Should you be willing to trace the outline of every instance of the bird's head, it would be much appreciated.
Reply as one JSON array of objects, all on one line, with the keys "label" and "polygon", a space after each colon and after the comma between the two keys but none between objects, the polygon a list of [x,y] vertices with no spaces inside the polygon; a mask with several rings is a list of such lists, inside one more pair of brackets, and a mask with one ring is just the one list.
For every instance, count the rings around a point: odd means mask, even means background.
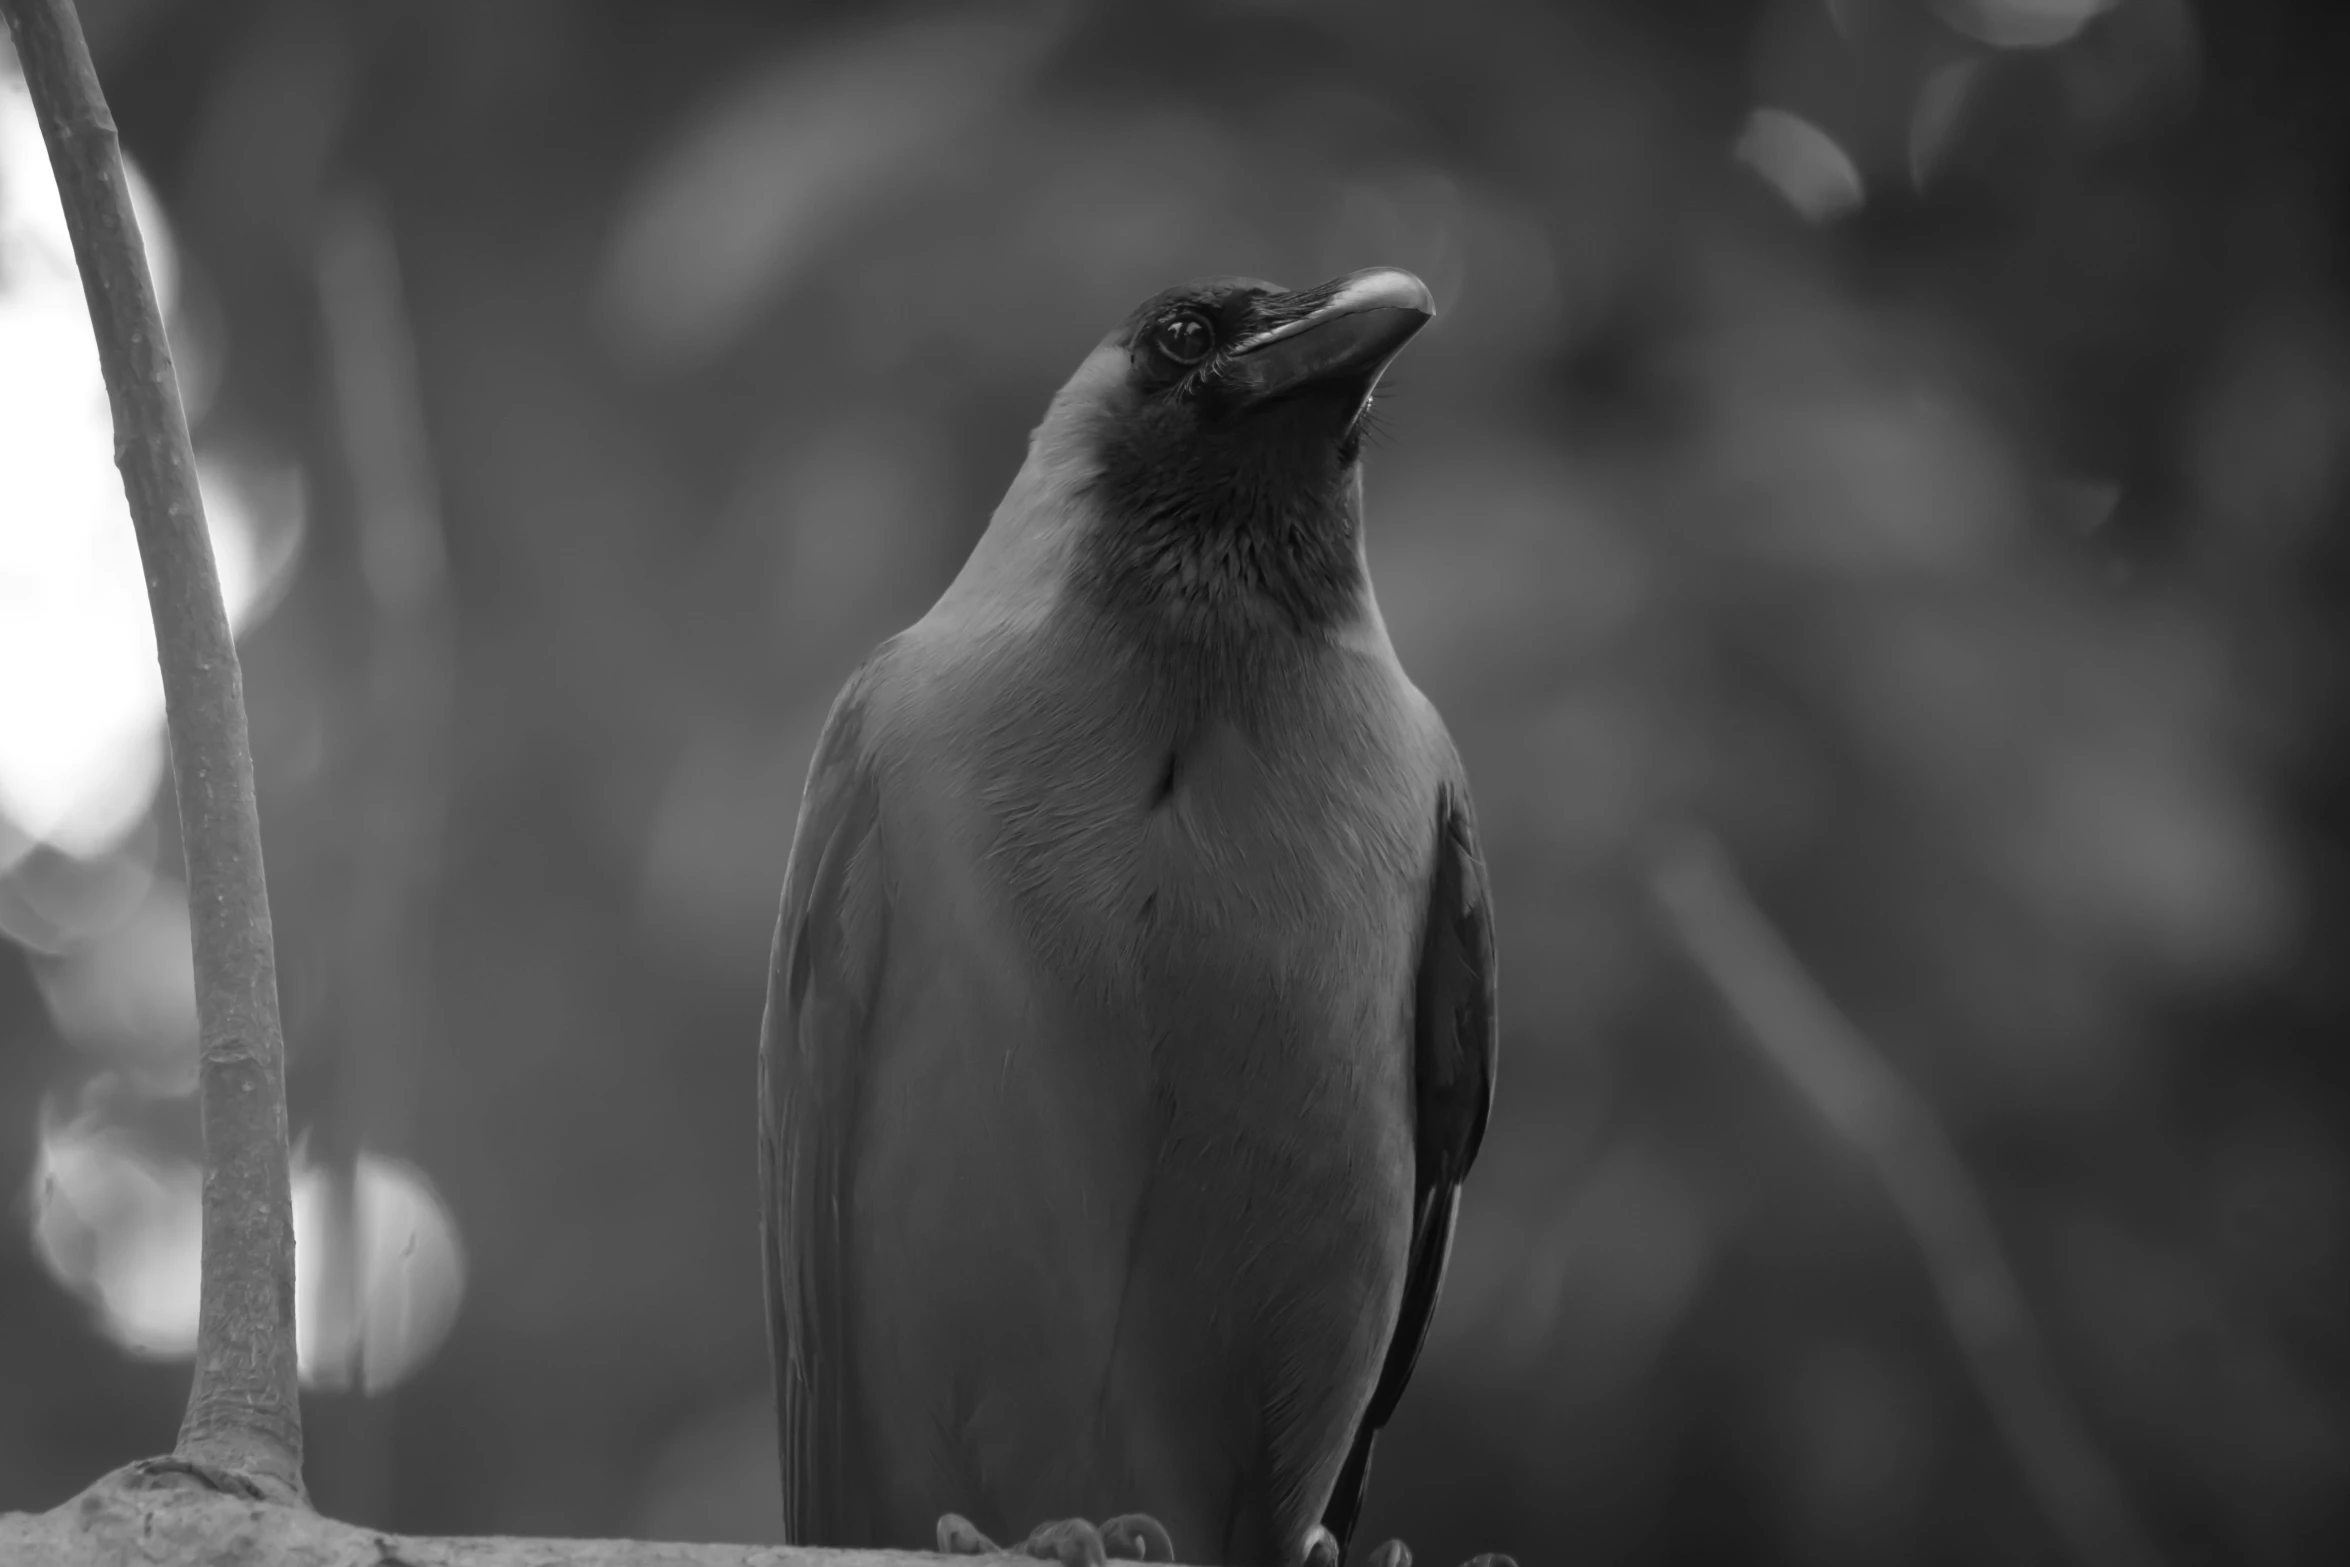
[{"label": "bird's head", "polygon": [[1030,464],[1065,472],[1084,527],[1071,563],[1080,580],[1111,608],[1202,631],[1260,622],[1308,630],[1342,621],[1365,601],[1359,518],[1359,462],[1370,396],[1390,360],[1434,314],[1427,286],[1407,272],[1381,267],[1294,292],[1252,279],[1220,279],[1169,289],[1143,304],[1100,344],[1056,399],[1037,435]]}]

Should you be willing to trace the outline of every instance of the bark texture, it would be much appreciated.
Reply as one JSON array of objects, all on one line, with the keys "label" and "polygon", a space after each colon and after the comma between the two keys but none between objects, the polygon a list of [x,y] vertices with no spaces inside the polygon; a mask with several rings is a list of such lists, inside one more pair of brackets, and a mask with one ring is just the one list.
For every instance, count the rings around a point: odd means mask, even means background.
[{"label": "bark texture", "polygon": [[4,0],[19,59],[50,156],[90,313],[113,418],[116,454],[144,568],[159,657],[187,873],[200,1037],[199,1092],[205,1146],[200,1317],[192,1387],[177,1454],[204,1469],[240,1476],[269,1496],[295,1500],[304,1494],[294,1326],[293,1242],[282,1039],[272,938],[239,664],[211,551],[178,382],[129,196],[116,132],[70,0]]},{"label": "bark texture", "polygon": [[11,1567],[109,1567],[128,1562],[168,1562],[177,1567],[913,1567],[946,1559],[919,1553],[846,1551],[794,1547],[505,1537],[412,1537],[353,1527],[296,1506],[224,1493],[177,1461],[160,1459],[116,1471],[68,1503],[43,1514],[0,1514],[0,1561]]}]

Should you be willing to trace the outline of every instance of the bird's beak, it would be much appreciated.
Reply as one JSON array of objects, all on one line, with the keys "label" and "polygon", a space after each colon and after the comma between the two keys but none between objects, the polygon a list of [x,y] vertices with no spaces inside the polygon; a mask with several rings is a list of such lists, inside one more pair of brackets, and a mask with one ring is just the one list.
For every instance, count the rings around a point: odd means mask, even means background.
[{"label": "bird's beak", "polygon": [[1375,267],[1296,293],[1260,299],[1255,310],[1269,325],[1232,347],[1225,378],[1248,405],[1319,385],[1344,386],[1355,392],[1358,412],[1387,364],[1434,315],[1433,296],[1420,278],[1399,269]]}]

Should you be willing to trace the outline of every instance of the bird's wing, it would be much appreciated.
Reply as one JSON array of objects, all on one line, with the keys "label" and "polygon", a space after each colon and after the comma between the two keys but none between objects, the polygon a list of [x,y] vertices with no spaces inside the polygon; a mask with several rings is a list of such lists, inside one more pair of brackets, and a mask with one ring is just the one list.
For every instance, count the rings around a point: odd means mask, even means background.
[{"label": "bird's wing", "polygon": [[844,1531],[858,1529],[856,1431],[849,1401],[849,1331],[842,1286],[849,1129],[855,1120],[868,1025],[886,956],[888,900],[880,857],[878,793],[868,725],[876,659],[854,675],[832,707],[811,766],[782,894],[760,1048],[761,1158],[765,1279],[777,1404],[786,1538],[793,1543],[845,1544]]},{"label": "bird's wing", "polygon": [[1460,1189],[1484,1134],[1491,1104],[1498,1050],[1493,944],[1487,879],[1467,788],[1456,764],[1439,795],[1434,823],[1437,839],[1416,982],[1413,1031],[1415,1062],[1415,1207],[1404,1294],[1380,1377],[1322,1520],[1343,1549],[1361,1512],[1374,1440],[1397,1406],[1425,1341],[1446,1270]]}]

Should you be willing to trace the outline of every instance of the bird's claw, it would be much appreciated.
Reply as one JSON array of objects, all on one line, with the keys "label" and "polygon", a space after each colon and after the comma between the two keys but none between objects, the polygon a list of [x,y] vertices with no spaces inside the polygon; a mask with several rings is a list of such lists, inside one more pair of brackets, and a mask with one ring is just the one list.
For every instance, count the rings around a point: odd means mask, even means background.
[{"label": "bird's claw", "polygon": [[1083,1519],[1067,1519],[1038,1524],[1022,1547],[1023,1553],[1035,1559],[1058,1562],[1063,1567],[1107,1567],[1108,1554],[1101,1534],[1092,1523]]},{"label": "bird's claw", "polygon": [[1113,1559],[1161,1562],[1174,1562],[1175,1554],[1168,1531],[1154,1518],[1146,1514],[1130,1513],[1111,1518],[1101,1526],[1100,1533],[1105,1549]]},{"label": "bird's claw", "polygon": [[1056,1562],[1063,1567],[1105,1567],[1110,1560],[1172,1562],[1176,1556],[1168,1532],[1155,1518],[1139,1513],[1116,1516],[1097,1528],[1085,1519],[1059,1520],[1038,1525],[1024,1541],[1006,1552],[962,1515],[951,1513],[941,1515],[936,1524],[937,1549],[942,1555],[1012,1555]]},{"label": "bird's claw", "polygon": [[[1373,1550],[1365,1567],[1412,1567],[1413,1555],[1401,1539],[1390,1539]],[[1336,1543],[1325,1531],[1318,1528],[1308,1540],[1306,1567],[1337,1567],[1339,1560]],[[1471,1559],[1462,1567],[1517,1567],[1515,1558],[1503,1553],[1483,1553]],[[1327,1543],[1327,1557],[1316,1553]]]}]

